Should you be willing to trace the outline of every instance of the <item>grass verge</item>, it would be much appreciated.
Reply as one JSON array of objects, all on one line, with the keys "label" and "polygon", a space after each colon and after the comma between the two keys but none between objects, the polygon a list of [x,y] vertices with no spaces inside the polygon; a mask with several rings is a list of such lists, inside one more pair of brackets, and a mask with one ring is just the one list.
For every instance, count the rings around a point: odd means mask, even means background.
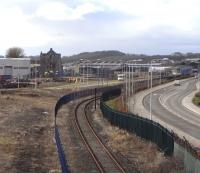
[{"label": "grass verge", "polygon": [[123,98],[124,97],[120,96],[114,99],[112,99],[106,102],[107,105],[111,108],[118,111],[123,112],[127,112],[127,108],[124,104]]},{"label": "grass verge", "polygon": [[196,93],[192,101],[195,105],[200,106],[200,92]]}]

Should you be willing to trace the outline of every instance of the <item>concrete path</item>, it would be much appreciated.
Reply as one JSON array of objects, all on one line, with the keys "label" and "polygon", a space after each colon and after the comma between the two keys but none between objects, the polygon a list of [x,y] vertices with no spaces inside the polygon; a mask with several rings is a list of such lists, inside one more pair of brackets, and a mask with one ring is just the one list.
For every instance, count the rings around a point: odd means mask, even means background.
[{"label": "concrete path", "polygon": [[192,103],[192,100],[195,94],[199,91],[200,91],[200,81],[196,83],[197,90],[195,91],[194,91],[185,97],[184,98],[182,101],[182,105],[188,109],[193,112],[195,112],[195,113],[200,115],[200,107],[197,106]]}]

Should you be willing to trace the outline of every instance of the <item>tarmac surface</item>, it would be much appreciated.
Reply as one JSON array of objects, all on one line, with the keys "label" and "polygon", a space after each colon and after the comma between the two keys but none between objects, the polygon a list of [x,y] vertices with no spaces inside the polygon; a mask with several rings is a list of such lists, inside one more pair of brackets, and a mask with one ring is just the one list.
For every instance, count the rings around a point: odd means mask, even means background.
[{"label": "tarmac surface", "polygon": [[[196,80],[192,78],[192,79],[182,81],[180,86],[174,86],[174,82],[159,86],[152,89],[152,120],[158,122],[167,128],[174,131],[176,133],[181,137],[183,136],[195,146],[200,148],[200,116],[198,113],[191,110],[187,108],[182,104],[182,100],[193,92],[197,91],[196,84]],[[131,99],[132,107],[130,108],[131,112],[136,113],[142,116],[149,118],[150,110],[149,106],[150,96],[150,90],[145,90],[135,95],[135,97]]]}]

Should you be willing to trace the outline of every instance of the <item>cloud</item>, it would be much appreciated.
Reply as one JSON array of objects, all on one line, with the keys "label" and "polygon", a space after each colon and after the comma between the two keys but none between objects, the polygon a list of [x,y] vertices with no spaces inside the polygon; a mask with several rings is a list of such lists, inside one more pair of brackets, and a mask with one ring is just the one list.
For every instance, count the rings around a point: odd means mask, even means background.
[{"label": "cloud", "polygon": [[[119,0],[44,0],[10,0],[0,2],[0,20],[1,24],[0,33],[1,42],[0,43],[0,52],[6,52],[3,50],[13,46],[19,46],[37,53],[46,47],[59,47],[70,55],[70,50],[79,52],[84,49],[85,51],[105,49],[114,49],[131,50],[135,51],[140,50],[146,51],[146,49],[159,52],[165,48],[170,50],[178,48],[182,46],[186,49],[186,44],[191,50],[193,45],[195,50],[199,42],[200,36],[200,0],[194,0]],[[192,44],[195,40],[195,46]]]},{"label": "cloud", "polygon": [[0,49],[6,51],[4,50],[12,46],[30,47],[39,46],[46,44],[53,39],[53,38],[40,28],[40,26],[35,24],[31,21],[32,17],[30,16],[25,15],[22,10],[18,7],[11,7],[7,8],[3,7],[5,8],[0,8],[0,21],[1,25],[0,32],[0,36],[1,40],[0,45]]},{"label": "cloud", "polygon": [[[130,25],[136,24],[133,26],[140,28],[141,31],[155,27],[159,26],[172,26],[174,29],[185,32],[191,32],[189,31],[199,30],[199,26],[200,10],[199,11],[200,5],[200,0],[189,0],[191,1],[185,0],[150,0],[152,1],[146,0],[106,0],[96,1],[94,0],[97,4],[105,9],[112,11],[116,11],[120,13],[125,14],[128,16],[133,17],[133,19],[129,21]],[[128,23],[127,19],[125,22]]]},{"label": "cloud", "polygon": [[91,3],[84,3],[79,5],[75,8],[72,8],[66,5],[66,3],[58,2],[49,2],[41,5],[40,6],[37,10],[36,12],[36,16],[46,18],[44,19],[51,20],[59,21],[70,20],[74,20],[83,19],[85,15],[92,13],[103,10],[100,8]]}]

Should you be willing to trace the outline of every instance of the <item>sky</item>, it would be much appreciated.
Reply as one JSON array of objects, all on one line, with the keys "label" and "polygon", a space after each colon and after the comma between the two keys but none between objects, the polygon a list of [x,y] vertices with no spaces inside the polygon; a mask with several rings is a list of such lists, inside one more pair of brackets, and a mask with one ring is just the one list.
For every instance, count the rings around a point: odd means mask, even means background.
[{"label": "sky", "polygon": [[200,0],[0,0],[0,55],[5,55],[6,51],[9,47],[22,47],[27,55],[39,55],[41,51],[46,53],[51,47],[57,52],[62,54],[62,56],[76,54],[81,52],[85,52],[105,50],[118,50],[126,53],[145,54],[170,54],[174,52],[200,52]]}]

